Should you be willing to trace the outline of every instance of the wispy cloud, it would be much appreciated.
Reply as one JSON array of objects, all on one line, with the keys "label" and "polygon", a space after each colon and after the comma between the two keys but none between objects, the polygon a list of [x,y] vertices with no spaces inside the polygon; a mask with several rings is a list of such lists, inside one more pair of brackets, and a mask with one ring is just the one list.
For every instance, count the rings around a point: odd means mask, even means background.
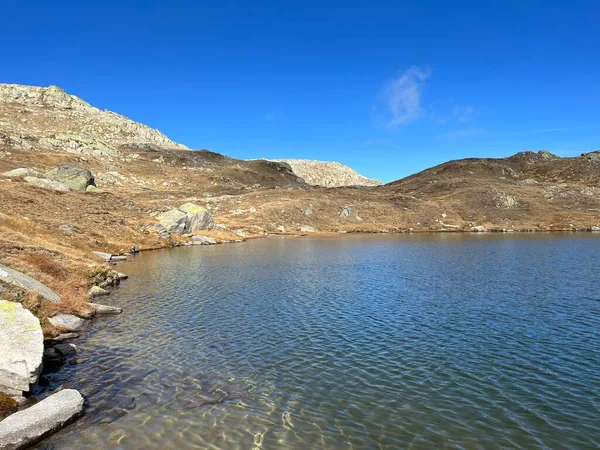
[{"label": "wispy cloud", "polygon": [[421,98],[426,85],[426,80],[431,76],[431,70],[427,67],[412,66],[404,72],[399,74],[395,79],[385,84],[376,99],[381,103],[382,114],[379,108],[374,108],[379,115],[382,116],[388,126],[393,127],[401,126],[418,119],[423,115],[421,103]]}]

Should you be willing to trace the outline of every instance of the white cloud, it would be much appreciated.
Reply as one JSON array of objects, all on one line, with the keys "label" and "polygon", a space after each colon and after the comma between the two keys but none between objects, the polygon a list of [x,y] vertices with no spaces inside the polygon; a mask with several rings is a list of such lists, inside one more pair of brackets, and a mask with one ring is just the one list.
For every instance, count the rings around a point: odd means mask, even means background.
[{"label": "white cloud", "polygon": [[413,66],[385,85],[382,89],[377,98],[383,105],[385,109],[384,117],[387,124],[392,127],[403,125],[420,118],[423,114],[421,103],[421,98],[426,84],[426,80],[430,77],[431,72],[429,68],[423,67]]}]

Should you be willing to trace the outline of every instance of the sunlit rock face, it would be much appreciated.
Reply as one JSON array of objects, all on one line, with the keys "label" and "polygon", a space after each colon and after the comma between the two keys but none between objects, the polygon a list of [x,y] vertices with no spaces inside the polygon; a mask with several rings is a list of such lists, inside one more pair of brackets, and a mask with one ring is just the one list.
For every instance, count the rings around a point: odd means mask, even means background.
[{"label": "sunlit rock face", "polygon": [[19,149],[60,149],[75,153],[87,154],[95,156],[118,156],[120,145],[149,145],[169,149],[187,150],[188,148],[171,140],[161,132],[116,113],[94,107],[80,98],[69,94],[57,86],[43,87],[8,84],[0,84],[0,145]]}]

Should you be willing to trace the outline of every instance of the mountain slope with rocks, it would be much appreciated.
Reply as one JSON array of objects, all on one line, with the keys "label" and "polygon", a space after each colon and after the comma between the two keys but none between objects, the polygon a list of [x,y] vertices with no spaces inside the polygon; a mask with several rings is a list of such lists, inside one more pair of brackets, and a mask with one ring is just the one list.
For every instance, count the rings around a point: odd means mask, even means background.
[{"label": "mountain slope with rocks", "polygon": [[275,159],[274,161],[288,164],[293,172],[300,177],[307,183],[314,186],[331,187],[356,186],[377,186],[382,184],[380,181],[367,178],[361,175],[351,168],[338,162],[323,161],[299,159]]},{"label": "mountain slope with rocks", "polygon": [[0,143],[14,148],[44,150],[60,149],[74,153],[104,156],[114,156],[118,154],[119,147],[124,144],[140,146],[156,146],[169,149],[188,149],[184,145],[176,143],[160,132],[114,112],[101,110],[73,95],[68,94],[57,86],[43,87],[28,86],[13,84],[0,84],[0,102],[2,106],[0,114]]}]

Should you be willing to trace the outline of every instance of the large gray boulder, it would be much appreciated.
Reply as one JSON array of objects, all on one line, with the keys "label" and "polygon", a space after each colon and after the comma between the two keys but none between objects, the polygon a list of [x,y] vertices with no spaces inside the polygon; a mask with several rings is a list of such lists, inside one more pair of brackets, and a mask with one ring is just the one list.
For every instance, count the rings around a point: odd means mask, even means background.
[{"label": "large gray boulder", "polygon": [[43,333],[38,319],[29,311],[23,308],[22,304],[6,301],[0,301],[0,391],[10,395],[21,395],[29,390],[30,384],[36,383],[42,367],[43,348]]},{"label": "large gray boulder", "polygon": [[187,214],[188,220],[185,232],[189,233],[197,230],[214,228],[214,221],[209,211],[205,208],[193,203],[186,203],[177,208]]},{"label": "large gray boulder", "polygon": [[25,448],[34,444],[72,422],[83,414],[84,408],[84,399],[78,391],[71,389],[64,389],[50,396],[38,403],[26,409],[11,415],[0,422],[0,450],[15,450]]},{"label": "large gray boulder", "polygon": [[214,221],[210,213],[207,209],[193,203],[185,203],[178,208],[174,208],[157,216],[161,226],[170,233],[177,234],[184,234],[203,229],[210,229],[214,228]]},{"label": "large gray boulder", "polygon": [[174,208],[161,214],[157,217],[161,225],[164,229],[170,233],[181,234],[185,233],[187,228],[188,218],[187,214],[179,209]]},{"label": "large gray boulder", "polygon": [[63,165],[58,165],[46,173],[46,177],[54,181],[59,182],[67,186],[72,190],[77,191],[85,191],[88,186],[95,186],[95,181],[93,175],[88,169],[84,169],[71,164],[65,164]]},{"label": "large gray boulder", "polygon": [[11,268],[0,264],[0,280],[10,285],[12,285],[25,290],[35,291],[48,300],[57,303],[61,302],[61,297],[45,285],[37,280]]}]

